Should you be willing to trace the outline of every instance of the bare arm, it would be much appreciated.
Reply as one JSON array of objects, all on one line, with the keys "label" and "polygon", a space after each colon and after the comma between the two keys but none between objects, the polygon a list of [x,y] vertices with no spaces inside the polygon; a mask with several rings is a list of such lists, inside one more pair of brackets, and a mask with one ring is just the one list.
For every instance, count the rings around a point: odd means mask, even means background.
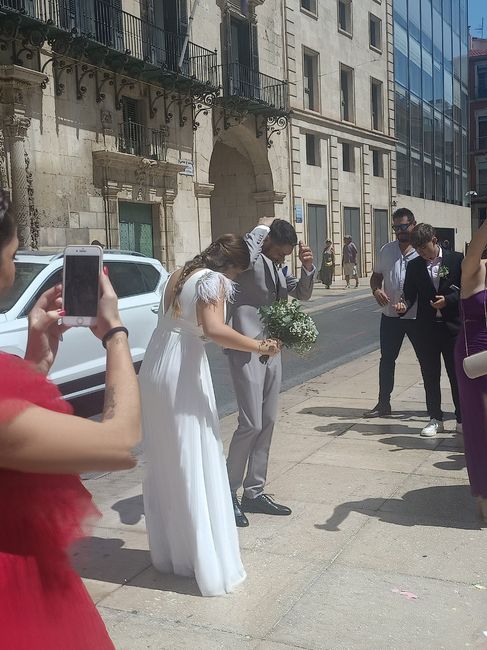
[{"label": "bare arm", "polygon": [[277,351],[277,348],[273,353],[272,346],[269,342],[253,339],[238,332],[224,323],[224,303],[222,299],[214,304],[204,302],[198,299],[197,306],[197,316],[206,337],[225,348],[241,351],[271,355]]},{"label": "bare arm", "polygon": [[[474,284],[478,281],[483,285],[483,266],[481,263],[482,256],[484,251],[487,246],[487,219],[473,236],[462,264],[462,284],[468,282]],[[467,289],[467,293],[471,293],[472,292]]]},{"label": "bare arm", "polygon": [[390,299],[382,288],[383,284],[383,275],[377,272],[373,272],[370,281],[370,286],[374,297],[379,305],[383,307],[390,303]]},{"label": "bare arm", "polygon": [[[131,450],[140,439],[140,400],[137,381],[125,332],[118,332],[107,341],[107,363],[105,405],[101,422],[95,422],[33,406],[28,408],[7,423],[0,425],[0,467],[22,471],[49,473],[77,473],[89,470],[114,470],[132,467],[135,463]],[[120,324],[116,296],[107,278],[103,276],[101,283],[103,292],[98,315],[97,334],[100,338],[110,329]]]}]

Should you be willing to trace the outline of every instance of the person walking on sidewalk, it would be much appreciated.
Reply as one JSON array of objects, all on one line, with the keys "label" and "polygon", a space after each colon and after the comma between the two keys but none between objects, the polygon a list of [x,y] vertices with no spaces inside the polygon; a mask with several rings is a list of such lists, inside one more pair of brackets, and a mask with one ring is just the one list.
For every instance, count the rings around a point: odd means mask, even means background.
[{"label": "person walking on sidewalk", "polygon": [[410,243],[410,234],[416,224],[413,212],[406,208],[400,208],[393,213],[393,223],[392,227],[396,235],[396,240],[385,244],[381,249],[376,261],[370,283],[372,293],[377,302],[382,308],[382,313],[380,327],[380,344],[381,356],[379,366],[379,394],[377,403],[371,410],[364,412],[364,417],[384,417],[391,415],[391,405],[390,400],[394,385],[395,366],[405,335],[416,348],[416,306],[412,307],[401,319],[393,306],[401,300],[406,273],[407,264],[419,255]]},{"label": "person walking on sidewalk", "polygon": [[[273,501],[264,491],[266,481],[269,451],[275,422],[282,375],[281,355],[277,355],[263,363],[259,356],[246,352],[228,350],[227,354],[239,411],[237,428],[232,439],[227,460],[227,466],[237,527],[248,526],[249,522],[244,512],[261,513],[273,515],[291,515],[291,509]],[[286,300],[291,295],[301,300],[308,300],[312,294],[315,269],[311,249],[299,242],[299,258],[302,264],[301,276],[299,280],[290,273],[284,274],[281,267],[286,257],[291,254],[298,243],[296,232],[291,224],[285,220],[275,219],[270,226],[260,225],[245,236],[250,253],[250,267],[238,277],[238,287],[234,303],[229,306],[229,317],[235,330],[253,338],[261,339],[265,337],[258,311],[261,306],[269,305],[278,299]],[[240,504],[236,493],[243,484],[244,493]]]},{"label": "person walking on sidewalk", "polygon": [[352,277],[355,281],[355,288],[359,287],[358,277],[357,262],[358,250],[350,235],[344,237],[344,244],[342,254],[342,262],[343,272],[346,282],[346,288],[350,288],[350,278]]},{"label": "person walking on sidewalk", "polygon": [[433,226],[421,222],[411,231],[411,243],[420,255],[408,264],[404,285],[404,299],[396,305],[396,312],[403,316],[417,303],[417,317],[418,325],[416,350],[421,367],[426,395],[427,408],[430,420],[420,433],[425,437],[431,437],[444,430],[440,383],[442,357],[448,374],[455,411],[458,432],[462,431],[460,406],[454,360],[454,349],[457,336],[460,329],[459,300],[463,254],[452,251],[443,251],[439,245]]},{"label": "person walking on sidewalk", "polygon": [[460,404],[462,409],[465,457],[472,494],[477,498],[482,520],[487,524],[487,375],[485,374],[473,379],[468,378],[463,369],[463,362],[466,357],[487,350],[487,276],[486,272],[487,220],[482,225],[472,238],[462,265],[461,303],[462,321],[462,329],[458,336],[455,351],[456,369],[459,387]]},{"label": "person walking on sidewalk", "polygon": [[321,282],[325,285],[326,289],[330,289],[333,280],[335,265],[335,255],[333,246],[331,240],[327,239],[325,245],[322,255],[322,262],[320,270],[319,275]]}]

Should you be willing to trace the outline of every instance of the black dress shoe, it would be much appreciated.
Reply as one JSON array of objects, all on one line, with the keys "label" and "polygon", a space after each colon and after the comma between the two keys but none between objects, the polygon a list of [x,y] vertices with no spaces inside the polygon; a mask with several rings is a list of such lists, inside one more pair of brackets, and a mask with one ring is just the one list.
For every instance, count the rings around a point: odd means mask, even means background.
[{"label": "black dress shoe", "polygon": [[239,503],[238,498],[236,494],[232,494],[232,498],[235,520],[237,527],[245,527],[249,526],[249,522],[247,518],[243,512]]},{"label": "black dress shoe", "polygon": [[373,409],[364,412],[363,415],[364,418],[385,417],[391,415],[391,408],[390,404],[384,404],[378,403]]},{"label": "black dress shoe", "polygon": [[249,498],[244,495],[241,501],[241,507],[243,511],[253,513],[260,513],[272,515],[290,515],[292,511],[289,507],[275,503],[267,494],[262,494],[255,498]]}]

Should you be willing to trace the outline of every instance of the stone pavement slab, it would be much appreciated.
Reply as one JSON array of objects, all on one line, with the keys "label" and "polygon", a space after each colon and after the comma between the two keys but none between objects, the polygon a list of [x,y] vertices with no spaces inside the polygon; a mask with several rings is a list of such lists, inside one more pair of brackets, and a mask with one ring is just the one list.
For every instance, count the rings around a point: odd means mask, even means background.
[{"label": "stone pavement slab", "polygon": [[[429,440],[418,434],[427,419],[420,373],[410,347],[405,345],[398,362],[391,418],[365,419],[362,412],[376,404],[378,352],[372,353],[283,393],[270,461],[267,491],[294,510],[290,518],[249,514],[250,527],[239,530],[242,557],[249,578],[234,593],[222,598],[201,598],[195,580],[160,574],[151,567],[146,534],[142,494],[144,463],[130,471],[105,475],[86,482],[104,516],[90,537],[73,549],[73,560],[101,612],[118,650],[295,650],[410,650],[473,648],[487,650],[487,576],[486,529],[480,528],[465,469],[461,436],[456,435],[447,384],[443,381],[447,418],[446,432]],[[221,420],[222,435],[226,449],[236,426],[235,413]]]}]

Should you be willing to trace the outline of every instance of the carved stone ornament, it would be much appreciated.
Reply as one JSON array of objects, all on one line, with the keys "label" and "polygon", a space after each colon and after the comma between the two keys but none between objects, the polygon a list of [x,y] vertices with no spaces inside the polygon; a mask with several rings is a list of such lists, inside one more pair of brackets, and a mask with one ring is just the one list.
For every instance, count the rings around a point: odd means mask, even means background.
[{"label": "carved stone ornament", "polygon": [[4,129],[5,133],[8,137],[13,138],[24,140],[26,136],[31,123],[31,120],[28,118],[23,116],[11,115],[6,118],[4,122]]},{"label": "carved stone ornament", "polygon": [[101,110],[101,121],[102,125],[107,126],[111,126],[112,124],[112,114],[110,111],[106,110]]},{"label": "carved stone ornament", "polygon": [[0,103],[9,105],[16,104],[24,104],[24,99],[22,89],[18,87],[11,85],[4,85],[0,87]]}]

